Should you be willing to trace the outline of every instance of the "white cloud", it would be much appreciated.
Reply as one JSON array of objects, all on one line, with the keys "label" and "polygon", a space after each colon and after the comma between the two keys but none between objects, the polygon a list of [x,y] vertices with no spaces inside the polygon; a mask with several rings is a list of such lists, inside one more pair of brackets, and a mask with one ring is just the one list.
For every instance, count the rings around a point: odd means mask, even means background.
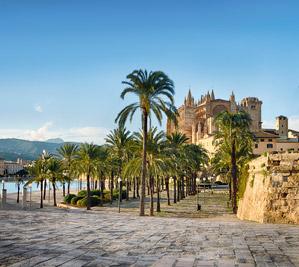
[{"label": "white cloud", "polygon": [[34,140],[41,141],[45,140],[49,138],[52,138],[54,133],[49,131],[50,127],[54,124],[51,122],[46,122],[44,125],[36,130],[29,130],[25,131],[25,136],[28,136],[30,140]]},{"label": "white cloud", "polygon": [[36,112],[42,113],[43,111],[43,109],[41,105],[35,105],[34,107],[35,111],[38,111]]},{"label": "white cloud", "polygon": [[79,127],[67,129],[53,129],[53,122],[47,122],[37,129],[0,129],[0,138],[16,138],[28,140],[40,141],[44,141],[51,138],[61,138],[65,141],[86,142],[92,142],[98,144],[103,144],[106,136],[109,131],[108,129],[100,127]]}]

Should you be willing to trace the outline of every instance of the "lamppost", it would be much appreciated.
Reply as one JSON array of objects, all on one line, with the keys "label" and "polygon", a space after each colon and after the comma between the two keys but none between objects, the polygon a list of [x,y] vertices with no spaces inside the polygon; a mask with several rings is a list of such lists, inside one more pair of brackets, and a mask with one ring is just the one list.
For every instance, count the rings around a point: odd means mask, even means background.
[{"label": "lamppost", "polygon": [[204,188],[203,201],[205,204],[205,184],[206,178],[205,177],[203,178]]},{"label": "lamppost", "polygon": [[199,203],[199,192],[200,178],[197,177],[196,180],[196,191],[197,205],[197,211],[201,210],[201,205]]},{"label": "lamppost", "polygon": [[4,191],[5,187],[5,180],[2,180],[2,188]]},{"label": "lamppost", "polygon": [[29,190],[30,200],[30,205],[29,206],[31,210],[32,202],[32,184],[27,185],[29,186]]},{"label": "lamppost", "polygon": [[119,188],[119,192],[118,205],[118,211],[120,214],[120,206],[122,194],[122,180],[120,176],[118,179]]}]

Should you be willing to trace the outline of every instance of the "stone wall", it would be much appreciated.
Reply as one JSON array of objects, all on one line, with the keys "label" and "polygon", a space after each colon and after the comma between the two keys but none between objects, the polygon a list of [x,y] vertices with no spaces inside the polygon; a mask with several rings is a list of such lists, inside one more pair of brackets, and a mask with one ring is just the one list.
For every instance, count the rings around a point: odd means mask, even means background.
[{"label": "stone wall", "polygon": [[247,182],[246,189],[243,197],[239,202],[238,214],[237,217],[243,220],[251,220],[263,223],[292,223],[299,224],[299,153],[281,153],[262,156],[252,161],[249,166],[249,176]]}]

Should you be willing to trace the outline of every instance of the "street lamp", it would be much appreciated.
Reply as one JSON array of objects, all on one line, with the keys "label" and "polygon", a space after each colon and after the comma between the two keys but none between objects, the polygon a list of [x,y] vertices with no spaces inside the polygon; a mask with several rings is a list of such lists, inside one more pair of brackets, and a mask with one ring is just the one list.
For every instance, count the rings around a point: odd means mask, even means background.
[{"label": "street lamp", "polygon": [[196,194],[197,202],[197,211],[201,210],[201,205],[199,203],[199,192],[200,178],[197,177],[196,180],[196,188],[197,196]]},{"label": "street lamp", "polygon": [[2,188],[4,191],[5,187],[5,180],[2,180]]},{"label": "street lamp", "polygon": [[120,205],[122,194],[122,181],[121,177],[118,178],[119,188],[119,192],[118,207],[118,211],[120,214]]}]

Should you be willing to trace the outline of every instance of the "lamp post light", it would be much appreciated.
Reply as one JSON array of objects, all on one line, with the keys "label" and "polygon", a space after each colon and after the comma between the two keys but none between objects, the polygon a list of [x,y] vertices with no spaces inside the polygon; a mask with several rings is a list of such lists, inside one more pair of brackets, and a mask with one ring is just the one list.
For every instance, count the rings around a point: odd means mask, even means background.
[{"label": "lamp post light", "polygon": [[119,187],[119,191],[118,206],[118,211],[120,214],[120,206],[122,194],[122,180],[120,176],[118,179]]},{"label": "lamp post light", "polygon": [[196,193],[197,205],[197,211],[201,210],[201,205],[199,203],[199,192],[200,178],[197,177],[196,180],[196,191],[197,195]]}]

